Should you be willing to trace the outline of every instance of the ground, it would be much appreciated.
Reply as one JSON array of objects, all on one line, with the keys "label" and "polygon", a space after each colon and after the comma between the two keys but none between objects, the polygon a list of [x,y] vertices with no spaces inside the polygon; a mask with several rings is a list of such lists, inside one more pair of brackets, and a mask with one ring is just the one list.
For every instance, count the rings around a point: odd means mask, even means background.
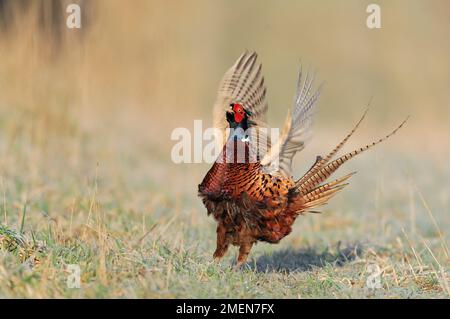
[{"label": "ground", "polygon": [[[298,219],[292,233],[277,245],[260,243],[253,249],[249,264],[238,272],[231,268],[237,253],[233,248],[221,263],[213,263],[212,256],[215,245],[215,222],[208,216],[196,194],[196,186],[208,168],[208,164],[191,164],[175,165],[150,148],[136,147],[140,151],[138,159],[127,144],[117,143],[113,154],[86,146],[97,141],[84,141],[86,149],[82,154],[64,154],[76,141],[69,141],[58,146],[59,156],[40,151],[54,146],[22,147],[27,144],[25,136],[18,136],[16,147],[3,145],[2,170],[3,215],[0,236],[2,243],[0,262],[0,297],[111,297],[258,298],[268,297],[279,298],[449,298],[448,243],[448,192],[435,193],[433,186],[448,179],[449,171],[445,166],[429,165],[436,178],[408,176],[412,168],[419,172],[423,162],[383,149],[369,153],[344,166],[342,171],[357,170],[348,188],[323,209],[323,214],[309,214]],[[69,288],[72,264],[79,265],[81,273],[81,288]],[[369,288],[373,279],[375,284],[379,273],[381,288]]]}]

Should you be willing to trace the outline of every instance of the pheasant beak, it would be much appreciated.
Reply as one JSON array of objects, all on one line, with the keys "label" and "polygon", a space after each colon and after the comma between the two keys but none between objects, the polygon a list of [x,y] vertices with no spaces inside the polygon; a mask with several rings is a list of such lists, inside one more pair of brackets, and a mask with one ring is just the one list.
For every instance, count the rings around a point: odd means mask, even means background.
[{"label": "pheasant beak", "polygon": [[230,122],[234,121],[234,115],[235,113],[233,109],[234,107],[234,103],[230,103],[229,106],[230,106],[230,110],[228,111],[226,111],[226,117],[228,122]]}]

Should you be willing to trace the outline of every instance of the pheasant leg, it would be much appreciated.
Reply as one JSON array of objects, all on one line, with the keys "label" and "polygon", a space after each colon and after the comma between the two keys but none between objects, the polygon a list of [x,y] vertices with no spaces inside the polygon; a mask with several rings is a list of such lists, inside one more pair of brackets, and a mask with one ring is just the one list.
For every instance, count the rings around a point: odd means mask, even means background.
[{"label": "pheasant leg", "polygon": [[239,248],[239,253],[237,261],[235,268],[238,269],[244,264],[246,263],[247,259],[248,256],[253,245],[253,243],[245,242],[246,243],[242,243]]},{"label": "pheasant leg", "polygon": [[217,244],[215,252],[214,251],[213,257],[215,261],[219,261],[224,255],[228,249],[230,243],[228,239],[226,234],[226,230],[225,226],[221,223],[220,222],[217,228]]}]

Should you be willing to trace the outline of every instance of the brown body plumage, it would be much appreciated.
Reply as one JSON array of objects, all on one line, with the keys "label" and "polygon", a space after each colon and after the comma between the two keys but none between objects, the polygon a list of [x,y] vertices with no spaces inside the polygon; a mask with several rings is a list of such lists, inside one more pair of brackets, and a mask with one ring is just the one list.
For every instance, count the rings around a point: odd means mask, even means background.
[{"label": "brown body plumage", "polygon": [[[307,77],[302,86],[300,73],[297,93],[293,116],[288,116],[280,141],[270,148],[276,152],[267,152],[253,161],[249,159],[253,142],[247,137],[229,135],[220,155],[199,186],[199,194],[209,214],[213,215],[218,224],[217,231],[217,247],[214,253],[214,258],[221,259],[231,244],[239,247],[238,265],[244,263],[253,245],[258,241],[276,243],[291,232],[292,225],[298,216],[324,204],[346,185],[345,182],[353,173],[347,175],[331,182],[323,184],[338,167],[351,158],[388,138],[398,130],[404,123],[385,138],[333,160],[332,159],[358,127],[366,113],[351,132],[325,157],[318,156],[315,163],[304,176],[295,182],[290,174],[292,157],[304,147],[305,132],[311,117],[311,110],[317,100],[319,91],[314,94],[310,94],[312,79]],[[215,126],[223,129],[227,126],[223,120],[227,120],[231,128],[241,127],[245,130],[251,127],[264,127],[265,115],[268,106],[264,101],[266,91],[261,73],[261,65],[256,65],[256,54],[244,53],[226,74],[222,82],[215,108]],[[233,116],[241,105],[246,111],[242,118]],[[245,150],[244,157],[239,159],[238,149]],[[225,111],[230,104],[233,111]],[[280,164],[274,167],[273,163]]]}]

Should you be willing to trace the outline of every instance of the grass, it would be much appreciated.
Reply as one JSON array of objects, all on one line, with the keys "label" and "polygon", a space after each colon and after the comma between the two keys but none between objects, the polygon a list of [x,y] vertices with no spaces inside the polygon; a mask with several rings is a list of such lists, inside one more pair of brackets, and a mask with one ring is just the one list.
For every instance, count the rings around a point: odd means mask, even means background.
[{"label": "grass", "polygon": [[[448,250],[446,236],[448,221],[446,214],[433,212],[422,193],[412,186],[402,187],[408,177],[403,173],[393,174],[389,182],[381,182],[384,171],[361,171],[353,179],[352,186],[330,204],[323,214],[300,217],[292,233],[278,245],[258,244],[247,267],[241,271],[233,271],[231,267],[236,251],[232,250],[221,264],[213,263],[211,257],[215,243],[215,225],[195,195],[195,187],[207,166],[194,167],[188,170],[149,159],[151,150],[141,151],[139,158],[132,161],[133,154],[121,157],[124,153],[119,146],[112,158],[119,162],[110,168],[97,152],[98,162],[87,163],[80,160],[80,167],[68,169],[58,160],[47,170],[39,171],[38,180],[29,183],[22,170],[3,176],[3,202],[4,220],[0,229],[1,252],[0,265],[0,296],[5,297],[28,297],[147,298],[176,297],[199,298],[216,297],[259,298],[263,297],[286,298],[448,298],[449,292]],[[371,263],[380,267],[382,289],[369,289],[366,285]],[[81,287],[76,289],[67,288],[69,274],[67,268],[72,263],[81,267]],[[373,154],[355,161],[354,167],[374,166]],[[160,185],[154,177],[164,166],[171,171]],[[388,152],[383,162],[387,165],[392,157]],[[183,181],[183,187],[171,187]]]},{"label": "grass", "polygon": [[[448,136],[448,108],[446,44],[432,39],[446,38],[445,1],[435,7],[434,23],[421,24],[423,10],[415,10],[417,26],[411,26],[402,6],[384,7],[398,17],[385,27],[393,31],[368,35],[359,13],[365,10],[354,4],[340,4],[333,10],[308,2],[276,7],[260,8],[268,16],[246,31],[234,32],[243,11],[253,12],[256,2],[240,10],[240,3],[232,5],[202,3],[194,15],[183,14],[193,6],[188,2],[179,4],[183,10],[174,10],[171,5],[143,1],[132,7],[110,0],[108,9],[99,1],[98,16],[83,35],[84,43],[69,37],[54,51],[32,25],[33,19],[26,17],[2,39],[0,58],[0,298],[264,298],[446,298],[450,297],[448,240],[450,223],[448,150],[442,136]],[[270,118],[280,123],[286,113],[271,105],[286,105],[292,94],[295,72],[292,67],[300,56],[321,68],[320,77],[330,81],[321,101],[314,138],[294,162],[295,177],[307,170],[315,156],[330,150],[352,125],[371,94],[375,97],[365,126],[352,140],[347,150],[383,135],[408,113],[412,116],[407,126],[386,143],[346,164],[337,175],[358,170],[347,188],[323,208],[323,213],[299,217],[291,234],[278,245],[259,243],[252,251],[248,265],[238,272],[231,269],[237,251],[233,248],[220,264],[212,262],[215,240],[215,224],[197,197],[197,186],[209,168],[208,164],[174,164],[170,159],[170,131],[179,126],[191,128],[194,119],[211,120],[211,104],[221,74],[243,47],[261,50],[269,89]],[[81,288],[68,288],[73,263],[81,269]],[[362,47],[385,50],[374,56],[354,50],[353,42],[363,43]],[[367,288],[374,268],[379,270],[381,289]],[[427,64],[412,75],[410,69],[416,60]],[[415,38],[398,45],[397,33]],[[346,12],[350,19],[326,15],[332,12]],[[257,29],[267,30],[263,38],[254,37]],[[204,21],[215,27],[207,28],[197,21]],[[293,44],[292,39],[307,39]],[[264,37],[273,37],[274,45]]]}]

